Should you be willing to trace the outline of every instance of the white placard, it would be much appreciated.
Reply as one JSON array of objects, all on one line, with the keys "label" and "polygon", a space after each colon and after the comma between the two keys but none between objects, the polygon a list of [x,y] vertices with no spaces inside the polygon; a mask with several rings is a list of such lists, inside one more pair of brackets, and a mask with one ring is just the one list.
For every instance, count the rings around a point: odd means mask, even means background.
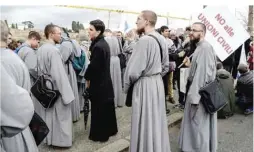
[{"label": "white placard", "polygon": [[241,24],[229,10],[227,7],[221,6],[207,6],[200,14],[193,19],[194,22],[201,22],[205,24],[207,29],[205,38],[213,47],[217,55],[221,61],[223,61],[229,56],[241,45],[247,40],[250,36]]}]

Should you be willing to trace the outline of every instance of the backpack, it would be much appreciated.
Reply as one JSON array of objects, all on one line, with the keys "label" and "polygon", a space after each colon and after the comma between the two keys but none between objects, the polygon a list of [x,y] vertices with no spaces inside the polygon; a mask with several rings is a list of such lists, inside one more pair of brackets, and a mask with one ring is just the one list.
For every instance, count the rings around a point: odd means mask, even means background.
[{"label": "backpack", "polygon": [[[73,67],[73,68],[77,74],[81,72],[85,64],[85,57],[86,59],[85,54],[85,53],[82,49],[81,51],[81,55],[80,57],[76,57],[74,54],[73,57],[74,55],[73,59],[71,54],[69,57],[65,63],[65,64],[69,64],[69,62],[71,62]],[[76,50],[76,48],[72,40],[64,40],[60,43],[63,43],[65,41],[69,41],[71,42],[74,49]],[[69,73],[69,67],[68,69],[68,75]]]},{"label": "backpack", "polygon": [[31,47],[26,45],[21,45],[20,47],[16,48],[16,50],[14,51],[17,55],[18,53],[21,49],[21,48],[26,47]]},{"label": "backpack", "polygon": [[81,71],[83,68],[85,64],[85,60],[86,56],[85,58],[85,53],[82,49],[81,52],[81,56],[79,57],[74,56],[74,59],[72,61],[70,60],[72,63],[74,69],[77,73],[81,72]]}]

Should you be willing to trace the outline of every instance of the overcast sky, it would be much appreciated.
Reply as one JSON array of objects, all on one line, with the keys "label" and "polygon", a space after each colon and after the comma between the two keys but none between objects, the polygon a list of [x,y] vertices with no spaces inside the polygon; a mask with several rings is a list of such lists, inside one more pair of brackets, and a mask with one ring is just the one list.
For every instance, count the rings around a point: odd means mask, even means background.
[{"label": "overcast sky", "polygon": [[[86,27],[90,21],[98,18],[104,21],[107,27],[108,23],[108,12],[103,11],[99,12],[92,10],[71,8],[67,8],[54,6],[1,6],[1,20],[7,20],[9,24],[14,23],[20,24],[24,21],[31,21],[35,24],[35,28],[43,29],[47,24],[52,23],[65,27],[71,28],[72,21],[78,21]],[[169,12],[169,15],[187,18],[190,18],[191,15],[195,15],[201,11],[202,11],[202,5],[198,6],[190,6],[192,7],[184,6],[170,6],[166,9],[162,9],[146,8],[134,5],[130,6],[100,6],[98,5],[93,7],[107,8],[136,11],[139,12],[144,9],[153,9],[156,13],[166,15],[167,12]],[[131,27],[135,27],[135,22],[137,15],[128,14],[122,15],[118,13],[111,13],[110,24],[110,28],[119,28],[119,25],[126,19]],[[187,21],[179,21],[171,20],[168,22],[174,26],[180,26],[184,27],[190,23]],[[235,8],[237,8],[237,12],[240,12],[246,16],[247,16],[247,7],[230,7],[230,10],[234,13]],[[167,23],[165,18],[159,18],[157,26],[160,26]]]}]

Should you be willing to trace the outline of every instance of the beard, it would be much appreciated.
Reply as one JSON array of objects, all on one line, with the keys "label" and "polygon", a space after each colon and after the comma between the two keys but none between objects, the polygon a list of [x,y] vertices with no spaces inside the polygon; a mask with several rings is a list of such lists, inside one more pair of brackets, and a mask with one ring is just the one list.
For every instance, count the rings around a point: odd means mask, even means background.
[{"label": "beard", "polygon": [[200,36],[196,37],[198,38],[194,38],[190,40],[190,43],[194,45],[196,45],[200,40]]},{"label": "beard", "polygon": [[141,29],[137,29],[137,34],[139,35],[143,35],[141,34],[145,33],[145,29],[143,28],[139,28]]}]

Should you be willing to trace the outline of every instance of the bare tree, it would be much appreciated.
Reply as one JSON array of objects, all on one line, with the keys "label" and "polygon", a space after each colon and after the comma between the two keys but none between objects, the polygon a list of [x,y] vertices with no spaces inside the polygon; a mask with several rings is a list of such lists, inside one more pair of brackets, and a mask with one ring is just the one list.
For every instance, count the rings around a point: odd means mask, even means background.
[{"label": "bare tree", "polygon": [[[248,12],[247,9],[245,13],[238,11],[236,11],[236,16],[242,24],[247,31],[252,35],[253,33],[253,5],[249,5],[248,8]],[[244,14],[248,14],[247,16]]]},{"label": "bare tree", "polygon": [[254,29],[253,25],[254,27],[253,22],[254,22],[253,19],[254,18],[253,11],[254,10],[253,5],[249,5],[248,18],[248,25],[247,23],[248,27],[248,32],[251,33],[249,34],[253,36],[254,32],[253,34],[254,30],[253,27]]},{"label": "bare tree", "polygon": [[238,11],[234,12],[237,14],[235,14],[237,19],[240,21],[244,28],[248,31],[248,18],[245,13]]}]

